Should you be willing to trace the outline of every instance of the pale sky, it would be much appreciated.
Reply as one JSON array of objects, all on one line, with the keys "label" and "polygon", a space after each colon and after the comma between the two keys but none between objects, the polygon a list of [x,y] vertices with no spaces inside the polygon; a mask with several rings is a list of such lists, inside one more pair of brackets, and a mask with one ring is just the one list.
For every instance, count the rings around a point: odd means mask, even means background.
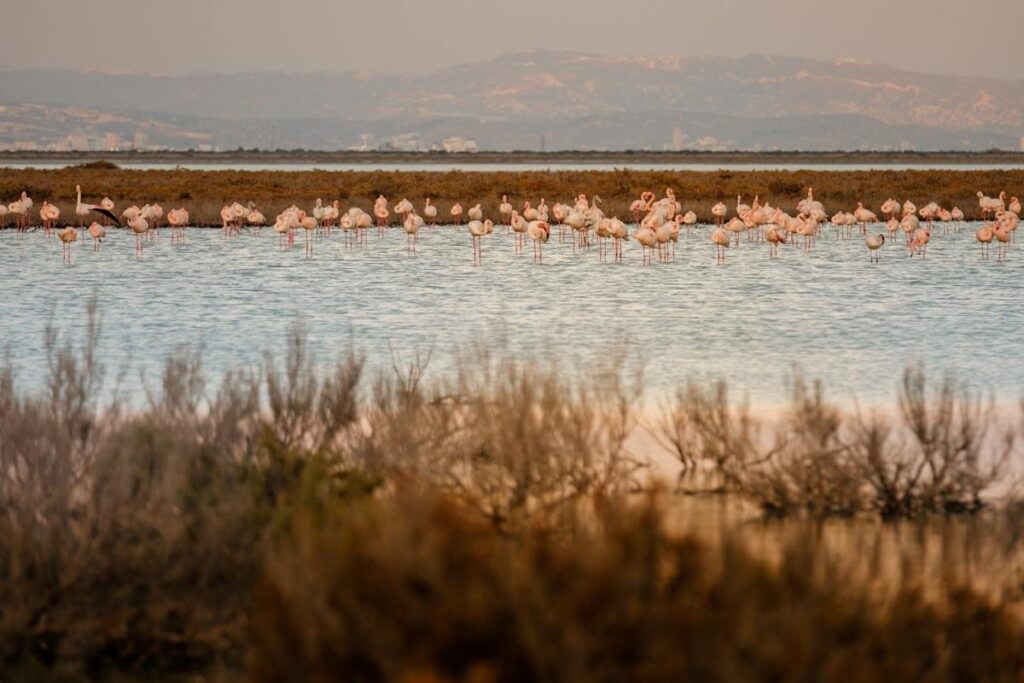
[{"label": "pale sky", "polygon": [[618,55],[682,54],[739,56],[753,52],[824,59],[857,58],[925,72],[1014,79],[1024,79],[1024,0],[702,0],[698,3],[670,0],[597,1],[593,0],[341,0],[285,0],[9,0],[0,16],[0,67],[73,67],[109,71],[178,74],[193,71],[364,71],[417,73],[525,49],[575,50]]}]

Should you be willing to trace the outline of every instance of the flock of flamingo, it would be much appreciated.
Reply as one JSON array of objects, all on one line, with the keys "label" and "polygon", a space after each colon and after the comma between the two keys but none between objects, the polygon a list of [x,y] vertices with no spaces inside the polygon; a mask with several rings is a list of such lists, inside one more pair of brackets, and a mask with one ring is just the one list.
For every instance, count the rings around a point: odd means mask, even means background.
[{"label": "flock of flamingo", "polygon": [[[768,243],[769,258],[777,257],[780,244],[799,244],[808,252],[827,225],[836,228],[838,238],[850,238],[855,227],[861,233],[871,261],[877,261],[887,236],[884,232],[872,233],[869,228],[882,222],[892,245],[902,231],[909,256],[925,256],[936,222],[958,231],[965,215],[957,206],[948,210],[931,201],[919,208],[913,202],[888,199],[879,207],[884,220],[859,202],[853,212],[839,212],[829,216],[810,188],[792,215],[755,197],[750,206],[737,197],[733,218],[726,221],[730,209],[721,201],[710,209],[715,221],[709,233],[717,262],[724,263],[728,249],[739,245],[743,234],[750,241]],[[681,231],[690,232],[698,223],[696,213],[684,210],[671,188],[660,198],[648,190],[630,204],[632,226],[614,216],[605,215],[600,197],[581,194],[570,204],[557,203],[549,206],[543,198],[535,207],[527,200],[518,211],[504,195],[498,209],[498,222],[514,234],[514,251],[521,254],[529,237],[535,262],[543,262],[543,248],[555,227],[563,241],[570,235],[574,251],[590,247],[596,237],[601,259],[623,260],[623,243],[631,238],[641,245],[643,265],[649,265],[656,254],[659,261],[673,261]],[[306,254],[311,255],[316,237],[340,228],[348,244],[366,244],[368,230],[375,227],[382,236],[396,217],[407,235],[407,250],[416,252],[420,229],[438,224],[438,209],[428,197],[420,211],[406,198],[392,205],[382,195],[375,201],[371,214],[356,206],[342,212],[338,200],[326,205],[318,198],[310,213],[294,205],[279,213],[270,225],[279,234],[282,246],[294,245],[296,232],[303,230]],[[0,205],[0,228],[6,227],[11,216],[19,233],[42,228],[46,237],[56,231],[65,260],[70,260],[71,246],[87,233],[98,250],[110,225],[127,228],[135,235],[137,255],[144,250],[144,239],[163,226],[164,210],[158,203],[127,207],[117,216],[114,202],[105,197],[97,204],[83,203],[81,187],[76,185],[77,200],[75,210],[78,226],[57,227],[62,212],[46,200],[38,210],[40,224],[29,228],[34,201],[24,192],[13,202]],[[997,243],[997,259],[1005,259],[1019,222],[1021,204],[1015,196],[1008,200],[1004,191],[994,198],[977,192],[983,223],[975,232],[984,259],[989,257],[991,243]],[[451,224],[465,226],[470,236],[474,264],[483,262],[483,238],[492,233],[496,222],[486,217],[480,203],[465,209],[458,202],[450,208]],[[266,217],[251,203],[234,202],[219,211],[225,237],[269,225]],[[182,242],[191,216],[184,207],[167,211],[166,220],[172,242]]]}]

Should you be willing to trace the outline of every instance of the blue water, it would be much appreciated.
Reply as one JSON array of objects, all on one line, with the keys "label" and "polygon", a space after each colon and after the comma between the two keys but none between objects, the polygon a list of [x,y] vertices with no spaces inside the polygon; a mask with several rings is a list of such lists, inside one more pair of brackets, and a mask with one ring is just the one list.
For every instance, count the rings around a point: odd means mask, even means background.
[{"label": "blue water", "polygon": [[681,238],[674,262],[642,267],[639,244],[628,243],[623,264],[599,262],[597,248],[578,256],[554,235],[545,250],[543,266],[513,253],[512,236],[500,227],[484,240],[483,265],[472,265],[469,234],[449,227],[422,230],[418,254],[407,253],[404,231],[393,228],[380,240],[372,229],[366,247],[346,246],[340,233],[317,238],[312,259],[305,259],[301,234],[295,247],[282,250],[272,229],[224,240],[220,230],[190,230],[184,244],[172,244],[165,231],[136,258],[133,235],[114,230],[98,252],[88,243],[74,245],[71,263],[63,263],[60,242],[37,231],[21,236],[10,230],[0,232],[0,335],[24,386],[35,386],[45,373],[41,331],[49,316],[74,339],[81,339],[86,301],[95,293],[104,317],[103,356],[110,376],[127,367],[122,388],[138,399],[144,382],[155,385],[165,356],[178,345],[201,346],[205,367],[215,374],[239,365],[257,366],[267,351],[283,350],[287,330],[304,319],[313,349],[324,362],[355,346],[376,369],[390,366],[392,349],[404,357],[433,350],[432,371],[442,372],[455,355],[475,342],[496,345],[523,358],[585,366],[596,357],[627,356],[644,364],[649,396],[658,396],[688,378],[722,377],[757,403],[771,403],[784,397],[784,381],[796,364],[809,376],[823,378],[838,400],[890,400],[905,365],[921,360],[931,370],[954,370],[974,386],[1016,399],[1024,385],[1024,305],[1024,251],[1011,250],[1007,261],[981,260],[972,224],[957,232],[936,230],[925,258],[908,258],[903,246],[885,244],[880,263],[870,264],[861,237],[840,241],[830,227],[809,254],[787,244],[776,261],[768,259],[767,244],[745,242],[729,251],[725,265],[716,265],[706,228]]}]

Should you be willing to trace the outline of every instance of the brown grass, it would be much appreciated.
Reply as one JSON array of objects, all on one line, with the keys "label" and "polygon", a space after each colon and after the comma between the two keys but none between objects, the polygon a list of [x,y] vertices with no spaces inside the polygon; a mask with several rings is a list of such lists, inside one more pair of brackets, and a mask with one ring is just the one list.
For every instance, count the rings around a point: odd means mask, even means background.
[{"label": "brown grass", "polygon": [[606,212],[628,219],[628,204],[646,189],[659,193],[673,187],[685,208],[694,210],[703,221],[711,221],[710,207],[720,199],[734,206],[737,194],[749,201],[755,196],[790,211],[811,186],[829,211],[852,210],[858,200],[877,211],[885,198],[910,199],[920,205],[933,200],[948,208],[957,205],[972,219],[978,215],[977,190],[993,196],[1004,190],[1011,195],[1024,193],[1024,171],[770,171],[650,172],[633,170],[552,172],[416,172],[238,171],[134,170],[71,167],[57,170],[32,170],[0,169],[0,196],[9,201],[26,189],[38,203],[45,199],[61,207],[63,220],[75,221],[73,206],[75,184],[81,184],[89,202],[109,195],[120,209],[132,203],[160,202],[165,209],[185,205],[199,225],[219,225],[219,209],[224,203],[254,201],[269,218],[291,203],[310,207],[318,197],[330,202],[337,198],[345,208],[355,204],[369,211],[374,198],[382,194],[394,201],[404,197],[420,206],[424,197],[431,197],[439,207],[439,217],[446,217],[452,203],[482,204],[490,216],[496,217],[501,195],[508,195],[517,207],[524,201],[570,202],[579,193],[602,196]]}]

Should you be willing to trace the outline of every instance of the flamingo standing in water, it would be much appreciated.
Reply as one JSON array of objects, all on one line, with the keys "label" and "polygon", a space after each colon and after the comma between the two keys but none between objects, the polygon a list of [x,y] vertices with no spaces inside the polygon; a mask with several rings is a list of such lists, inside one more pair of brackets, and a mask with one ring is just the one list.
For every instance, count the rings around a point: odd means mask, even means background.
[{"label": "flamingo standing in water", "polygon": [[71,258],[70,246],[78,239],[78,233],[73,227],[69,226],[57,233],[62,245],[63,260],[66,262],[70,262]]},{"label": "flamingo standing in water", "polygon": [[386,227],[387,227],[390,214],[387,203],[387,199],[382,195],[375,200],[373,212],[377,222],[378,230],[378,235],[383,235]]},{"label": "flamingo standing in water", "polygon": [[1007,256],[1007,245],[1011,242],[1012,238],[1011,232],[1005,226],[997,224],[994,230],[994,237],[998,243],[997,256],[997,260],[1005,261]]},{"label": "flamingo standing in water", "polygon": [[467,211],[467,215],[470,221],[483,221],[483,212],[480,204],[476,204]]},{"label": "flamingo standing in water", "polygon": [[46,235],[49,235],[51,230],[55,225],[60,216],[60,210],[54,205],[44,200],[39,213],[42,226]]},{"label": "flamingo standing in water", "polygon": [[867,225],[877,222],[877,216],[871,211],[865,208],[861,202],[858,202],[856,210],[853,213],[855,219],[860,225],[862,234],[865,234],[867,229]]},{"label": "flamingo standing in water", "polygon": [[710,237],[711,242],[715,245],[716,255],[716,262],[720,264],[724,264],[726,251],[731,242],[729,234],[723,227],[716,227],[713,231]]},{"label": "flamingo standing in water", "polygon": [[[101,199],[100,203],[100,207],[104,209],[112,215],[114,214],[115,208],[115,204],[110,198],[105,196]],[[106,225],[110,224],[110,219],[105,215],[102,222]]]},{"label": "flamingo standing in water", "polygon": [[425,199],[423,211],[423,215],[427,222],[432,225],[436,222],[437,212],[437,207],[433,205],[429,197]]},{"label": "flamingo standing in water", "polygon": [[23,232],[27,229],[28,216],[31,205],[31,200],[23,190],[19,199],[9,204],[8,207],[9,213],[13,215],[17,228],[19,232]]},{"label": "flamingo standing in water", "polygon": [[920,253],[923,259],[926,257],[926,253],[927,245],[930,240],[931,234],[927,228],[919,228],[912,233],[911,249],[910,252],[912,257],[916,253]]},{"label": "flamingo standing in water", "polygon": [[714,217],[717,224],[720,225],[724,222],[724,218],[727,213],[727,206],[722,202],[718,202],[712,207],[711,212]]},{"label": "flamingo standing in water", "polygon": [[461,225],[462,221],[463,209],[462,205],[460,203],[456,203],[450,208],[450,213],[453,218],[456,225]]},{"label": "flamingo standing in water", "polygon": [[650,254],[658,247],[658,242],[657,229],[655,225],[656,221],[647,221],[645,218],[632,237],[641,245],[642,253],[642,262],[645,266],[650,264],[651,260]]},{"label": "flamingo standing in water", "polygon": [[149,230],[149,225],[147,220],[141,215],[137,215],[128,222],[128,226],[136,236],[136,254],[141,256],[143,252],[143,238]]},{"label": "flamingo standing in water", "polygon": [[472,220],[466,225],[471,237],[474,253],[474,264],[478,264],[482,263],[482,237],[493,232],[493,224],[489,219],[482,222],[479,220]]},{"label": "flamingo standing in water", "polygon": [[1007,206],[1007,210],[1015,214],[1019,217],[1021,213],[1022,209],[1021,203],[1017,197],[1013,195],[1010,200]]},{"label": "flamingo standing in water", "polygon": [[769,250],[770,258],[777,258],[778,254],[778,246],[785,243],[787,239],[786,232],[781,229],[777,224],[769,224],[766,227],[765,238],[769,245]]},{"label": "flamingo standing in water", "polygon": [[869,235],[865,237],[865,244],[869,251],[869,260],[873,262],[879,262],[878,250],[884,245],[885,238],[883,234],[877,234],[875,235]]},{"label": "flamingo standing in water", "polygon": [[528,226],[528,222],[514,210],[513,210],[510,216],[510,226],[514,235],[515,253],[522,253]]},{"label": "flamingo standing in water", "polygon": [[184,241],[185,230],[189,220],[189,214],[187,210],[183,208],[169,210],[167,214],[167,218],[171,233],[171,243]]},{"label": "flamingo standing in water", "polygon": [[988,258],[989,254],[990,244],[993,240],[995,236],[996,226],[995,224],[986,224],[976,230],[976,238],[981,247],[982,258]]},{"label": "flamingo standing in water", "polygon": [[418,232],[420,228],[424,223],[423,219],[412,211],[406,215],[403,224],[404,229],[407,235],[407,250],[414,253],[417,251],[418,239]]},{"label": "flamingo standing in water", "polygon": [[97,251],[106,235],[106,228],[97,222],[92,222],[87,230],[88,234],[92,237],[94,251]]},{"label": "flamingo standing in water", "polygon": [[526,232],[533,242],[534,252],[534,260],[539,263],[543,263],[542,250],[542,245],[548,241],[550,237],[550,226],[547,222],[539,221],[530,221],[527,226]]},{"label": "flamingo standing in water", "polygon": [[512,203],[508,202],[507,195],[503,195],[499,207],[499,213],[502,223],[509,226],[511,223],[511,217],[513,213],[513,208]]}]

